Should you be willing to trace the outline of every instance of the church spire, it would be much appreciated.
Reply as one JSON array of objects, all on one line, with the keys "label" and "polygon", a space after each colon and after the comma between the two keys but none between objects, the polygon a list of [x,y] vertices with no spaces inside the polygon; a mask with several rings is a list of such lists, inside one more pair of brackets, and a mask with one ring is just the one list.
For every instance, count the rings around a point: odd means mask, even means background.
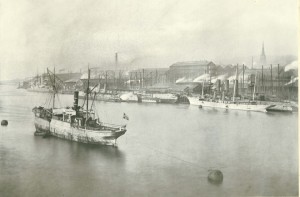
[{"label": "church spire", "polygon": [[266,57],[264,47],[264,41],[262,44],[262,51],[260,57],[260,64],[265,65],[266,65],[267,61],[266,63]]},{"label": "church spire", "polygon": [[263,41],[262,47],[262,51],[261,56],[265,56],[264,46],[264,42]]}]

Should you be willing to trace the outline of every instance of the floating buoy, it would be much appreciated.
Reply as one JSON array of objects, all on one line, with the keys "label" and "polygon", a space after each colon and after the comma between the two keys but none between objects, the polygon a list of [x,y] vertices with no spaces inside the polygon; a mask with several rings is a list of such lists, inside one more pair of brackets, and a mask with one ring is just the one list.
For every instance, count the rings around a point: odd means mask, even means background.
[{"label": "floating buoy", "polygon": [[219,170],[210,170],[208,176],[208,181],[214,184],[218,184],[222,183],[223,179],[223,175],[221,171]]},{"label": "floating buoy", "polygon": [[202,105],[199,105],[199,108],[202,108]]},{"label": "floating buoy", "polygon": [[6,120],[2,120],[1,123],[2,126],[7,126],[8,125],[8,121]]}]

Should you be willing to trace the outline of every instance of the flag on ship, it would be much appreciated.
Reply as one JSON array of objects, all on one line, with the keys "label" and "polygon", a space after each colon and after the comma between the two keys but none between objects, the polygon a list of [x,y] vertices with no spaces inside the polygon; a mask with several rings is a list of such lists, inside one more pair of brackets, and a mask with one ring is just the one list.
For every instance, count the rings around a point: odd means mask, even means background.
[{"label": "flag on ship", "polygon": [[127,116],[124,112],[123,115],[123,119],[129,120],[128,114]]}]

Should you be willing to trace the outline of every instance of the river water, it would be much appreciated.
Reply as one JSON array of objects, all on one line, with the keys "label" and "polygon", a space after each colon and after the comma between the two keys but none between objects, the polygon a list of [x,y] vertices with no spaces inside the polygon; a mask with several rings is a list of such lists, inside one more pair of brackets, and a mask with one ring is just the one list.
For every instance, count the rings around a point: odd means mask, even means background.
[{"label": "river water", "polygon": [[[298,195],[298,137],[297,128],[298,113],[291,114],[230,111],[211,109],[200,109],[195,106],[168,104],[116,103],[95,102],[102,122],[107,122],[127,124],[127,133],[118,139],[118,147],[100,146],[89,145],[66,141],[52,137],[48,138],[36,137],[33,134],[35,130],[33,122],[34,115],[31,111],[34,106],[44,104],[49,94],[28,92],[24,90],[19,90],[14,86],[0,85],[0,119],[7,119],[9,123],[7,127],[0,127],[0,196],[176,196],[233,196]],[[224,176],[223,183],[218,185],[210,184],[207,179],[209,169],[218,169],[222,171]],[[60,95],[58,103],[72,105],[73,99],[71,95]],[[129,121],[125,121],[122,117],[124,112],[129,116]]]}]

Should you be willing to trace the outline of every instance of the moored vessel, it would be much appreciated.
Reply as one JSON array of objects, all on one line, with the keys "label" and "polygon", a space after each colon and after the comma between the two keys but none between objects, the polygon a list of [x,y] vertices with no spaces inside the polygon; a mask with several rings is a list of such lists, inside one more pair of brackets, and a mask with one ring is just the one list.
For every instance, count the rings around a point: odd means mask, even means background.
[{"label": "moored vessel", "polygon": [[222,108],[222,109],[235,110],[255,111],[260,112],[267,112],[269,108],[273,107],[274,105],[263,104],[259,104],[256,102],[248,101],[247,103],[246,101],[242,102],[234,101],[236,102],[228,101],[224,101],[220,100],[216,101],[207,101],[198,97],[187,97],[191,105],[195,105],[203,107]]},{"label": "moored vessel", "polygon": [[[55,85],[55,72],[53,77],[50,76],[50,72],[48,71],[49,76],[50,80],[53,84],[53,104],[52,108],[36,107],[33,110],[35,117],[34,121],[36,130],[35,135],[48,135],[55,136],[59,138],[73,141],[91,144],[116,145],[116,139],[126,133],[126,125],[120,125],[112,124],[101,122],[99,118],[96,118],[95,112],[91,107],[89,110],[89,95],[91,91],[87,87],[86,95],[86,99],[84,103],[86,104],[86,109],[78,105],[78,91],[74,91],[74,106],[71,108],[68,107],[64,108],[55,108],[55,94],[57,91]],[[88,76],[90,76],[90,70],[88,70]],[[89,81],[87,86],[89,88]]]},{"label": "moored vessel", "polygon": [[[225,100],[224,97],[224,91],[223,94],[222,99],[218,100],[212,99],[205,99],[203,93],[203,85],[202,88],[202,97],[187,97],[191,105],[196,105],[200,107],[206,107],[219,108],[231,110],[237,110],[252,111],[263,112],[267,112],[268,109],[275,106],[276,105],[258,103],[254,101],[255,89],[255,85],[254,86],[253,97],[252,101],[248,100],[247,101],[239,100],[237,101],[235,97],[236,97],[236,86],[238,75],[238,67],[237,65],[236,72],[236,79],[234,83],[234,88],[233,92],[232,101],[230,100]],[[255,83],[256,85],[256,75],[255,77]]]},{"label": "moored vessel", "polygon": [[152,97],[156,98],[157,102],[160,103],[176,103],[178,100],[178,96],[175,95],[170,93],[157,93],[152,95],[154,96]]},{"label": "moored vessel", "polygon": [[141,102],[141,97],[139,95],[132,92],[128,92],[130,93],[125,93],[120,96],[121,101],[124,102]]}]

